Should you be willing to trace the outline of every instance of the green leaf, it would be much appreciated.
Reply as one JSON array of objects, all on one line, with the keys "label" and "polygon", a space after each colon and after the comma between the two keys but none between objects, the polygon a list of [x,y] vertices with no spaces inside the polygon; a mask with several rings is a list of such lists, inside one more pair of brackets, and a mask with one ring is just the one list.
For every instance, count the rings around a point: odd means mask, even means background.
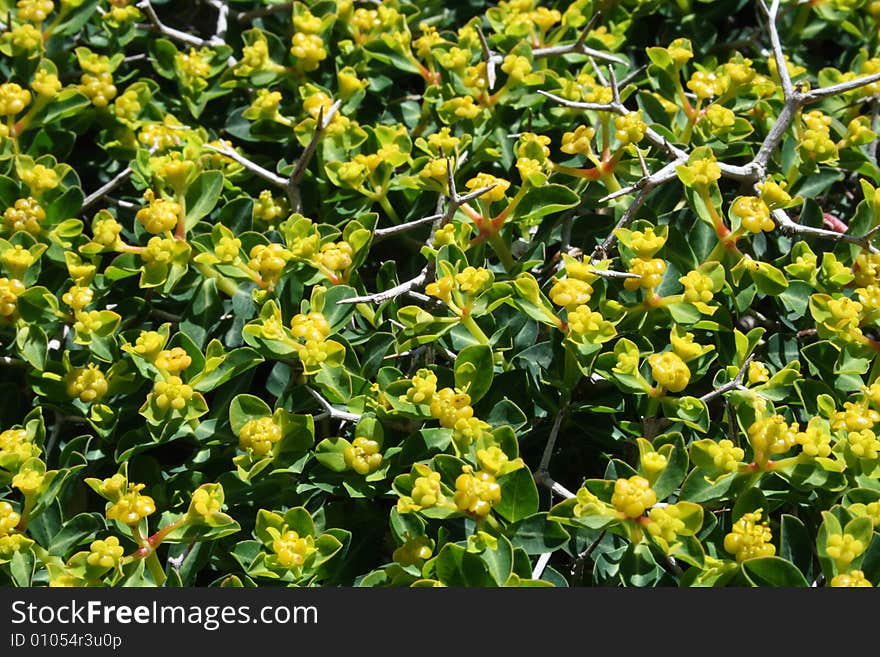
[{"label": "green leaf", "polygon": [[493,357],[492,349],[485,345],[471,345],[461,350],[455,362],[454,370],[455,382],[456,387],[465,390],[470,397],[472,405],[480,400],[491,387],[494,374]]},{"label": "green leaf", "polygon": [[689,460],[683,437],[678,433],[673,443],[673,449],[667,457],[667,466],[652,485],[658,500],[664,500],[679,488],[687,473]]},{"label": "green leaf", "polygon": [[510,541],[506,537],[502,536],[497,539],[497,546],[495,549],[487,548],[480,554],[494,580],[497,586],[503,586],[507,581],[512,573],[514,560],[513,547]]},{"label": "green leaf", "polygon": [[752,265],[756,268],[751,271],[752,279],[760,292],[770,296],[776,296],[782,293],[788,286],[788,281],[783,272],[768,263],[761,261],[755,261]]},{"label": "green leaf", "polygon": [[446,543],[432,562],[437,577],[445,586],[452,587],[458,586],[473,587],[492,587],[498,586],[489,570],[488,564],[477,554],[469,552],[464,547],[451,543]]},{"label": "green leaf", "polygon": [[547,512],[543,512],[524,517],[508,526],[505,530],[505,534],[510,540],[514,547],[523,548],[529,555],[541,554],[554,551],[562,547],[570,538],[569,534],[560,523],[548,519]]},{"label": "green leaf", "polygon": [[54,555],[63,556],[73,547],[82,543],[106,526],[101,515],[94,513],[79,513],[64,523],[58,533],[53,536],[51,541],[46,547],[49,553]]},{"label": "green leaf", "polygon": [[319,463],[333,472],[342,473],[347,471],[348,467],[345,461],[343,451],[352,445],[346,438],[336,437],[331,437],[323,440],[318,443],[315,449],[315,456]]},{"label": "green leaf", "polygon": [[20,550],[14,552],[11,559],[9,569],[13,580],[16,586],[21,588],[30,587],[35,567],[35,561],[33,553],[29,550]]},{"label": "green leaf", "polygon": [[779,556],[792,563],[808,577],[812,576],[813,550],[813,542],[809,532],[801,520],[791,514],[782,514],[780,521],[780,549]]},{"label": "green leaf", "polygon": [[525,194],[520,202],[516,207],[514,214],[517,218],[528,221],[536,219],[577,206],[581,199],[575,192],[563,185],[551,183],[540,187],[532,187]]},{"label": "green leaf", "polygon": [[729,499],[735,494],[735,486],[740,478],[734,473],[725,474],[717,478],[713,477],[714,473],[708,472],[701,468],[694,468],[683,483],[680,495],[681,499],[701,504]]},{"label": "green leaf", "polygon": [[745,560],[741,565],[743,573],[748,581],[754,586],[787,587],[809,587],[808,583],[801,571],[792,563],[782,558],[773,556],[774,557],[763,557]]},{"label": "green leaf", "polygon": [[499,477],[498,482],[501,487],[501,499],[494,508],[500,515],[510,522],[515,522],[537,513],[539,505],[539,498],[537,489],[531,473],[527,468],[521,468],[508,474]]},{"label": "green leaf", "polygon": [[187,382],[198,392],[209,392],[260,364],[264,359],[259,353],[248,347],[240,347],[225,354],[214,362],[206,361],[204,369]]},{"label": "green leaf", "polygon": [[238,435],[242,428],[248,421],[264,417],[268,417],[272,415],[272,409],[261,399],[249,394],[242,394],[235,397],[230,404],[229,409],[229,419],[232,430],[234,434]]},{"label": "green leaf", "polygon": [[340,303],[340,301],[356,296],[357,294],[355,289],[349,286],[340,284],[331,286],[326,292],[324,302],[323,313],[325,318],[331,326],[331,333],[339,332],[350,320],[356,309],[356,304],[348,303]]},{"label": "green leaf", "polygon": [[211,212],[217,204],[223,187],[224,175],[218,171],[204,171],[195,179],[186,191],[186,209],[185,226],[187,231],[192,230],[200,220]]},{"label": "green leaf", "polygon": [[23,358],[38,371],[45,370],[48,354],[48,339],[44,330],[37,325],[26,324],[19,327],[16,337],[16,345],[22,358]]}]

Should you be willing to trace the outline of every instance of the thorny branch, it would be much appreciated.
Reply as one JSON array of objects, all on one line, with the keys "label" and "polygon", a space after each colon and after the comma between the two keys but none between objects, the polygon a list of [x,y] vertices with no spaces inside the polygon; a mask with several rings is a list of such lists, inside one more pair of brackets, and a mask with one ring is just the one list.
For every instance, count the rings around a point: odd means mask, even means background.
[{"label": "thorny branch", "polygon": [[427,264],[418,275],[393,287],[383,291],[368,295],[347,298],[338,301],[339,304],[373,303],[379,304],[408,292],[414,288],[419,287],[428,281],[429,267]]},{"label": "thorny branch", "polygon": [[299,185],[313,155],[320,139],[326,129],[332,121],[341,104],[341,100],[336,100],[325,114],[323,108],[320,108],[312,138],[299,158],[286,183],[286,192],[293,212],[302,212],[302,203]]},{"label": "thorny branch", "polygon": [[337,409],[317,391],[306,385],[306,389],[311,395],[321,406],[330,418],[344,421],[355,422],[359,421],[361,418],[360,414],[351,413]]},{"label": "thorny branch", "polygon": [[[433,223],[435,229],[441,227],[450,221],[455,212],[466,203],[486,193],[495,187],[497,183],[480,188],[462,196],[458,194],[454,179],[452,159],[447,157],[447,169],[448,201],[446,211],[386,229],[381,229],[375,233],[381,233],[383,239],[395,234],[429,223]],[[357,303],[380,303],[409,292],[426,283],[433,275],[433,263],[428,263],[418,275],[387,290],[377,293],[340,300],[338,303],[346,304]]]},{"label": "thorny branch", "polygon": [[166,25],[160,20],[150,1],[151,0],[142,0],[135,5],[145,12],[150,21],[151,25],[154,30],[167,37],[195,47],[216,46],[225,44],[225,40],[219,35],[215,35],[207,40],[179,30]]},{"label": "thorny branch", "polygon": [[113,178],[98,189],[90,194],[83,200],[80,212],[85,211],[116,188],[127,180],[132,174],[132,168],[126,167]]},{"label": "thorny branch", "polygon": [[[791,80],[776,24],[780,0],[774,0],[769,8],[763,0],[758,1],[767,18],[767,27],[774,57],[783,91],[784,103],[779,115],[752,160],[744,165],[733,165],[722,162],[717,163],[723,177],[755,186],[765,180],[770,159],[801,110],[806,105],[880,81],[880,73],[869,75],[804,92],[800,84],[795,85]],[[622,228],[630,223],[646,200],[647,193],[660,185],[677,178],[676,168],[687,161],[688,153],[668,142],[664,137],[648,126],[645,132],[645,139],[654,146],[666,152],[672,161],[653,174],[648,173],[643,157],[639,153],[643,176],[639,181],[605,196],[600,203],[631,194],[636,190],[640,192],[624,213],[615,228]],[[784,210],[777,209],[771,215],[782,233],[793,235],[798,234],[853,243],[873,252],[879,251],[871,242],[872,233],[860,236],[803,225],[792,220]],[[538,93],[564,106],[575,109],[609,112],[625,116],[629,111],[620,100],[619,87],[612,69],[609,65],[609,78],[607,82],[612,90],[613,98],[610,103],[591,103],[569,100],[542,90]],[[591,261],[604,258],[616,239],[613,231],[593,252]],[[876,124],[877,106],[876,99],[872,105]],[[872,152],[877,153],[875,144]]]},{"label": "thorny branch", "polygon": [[756,354],[752,353],[746,359],[732,380],[707,393],[699,398],[703,403],[707,403],[713,399],[735,389],[739,389],[743,387],[743,380],[751,362],[752,362]]},{"label": "thorny branch", "polygon": [[544,486],[563,498],[570,499],[577,496],[555,480],[549,475],[549,463],[551,459],[564,416],[567,412],[567,406],[559,409],[548,437],[542,457],[538,467],[533,476],[536,483]]},{"label": "thorny branch", "polygon": [[230,158],[245,167],[246,169],[275,186],[285,190],[288,188],[288,179],[280,176],[256,164],[233,149],[222,147],[217,147],[206,143],[203,148]]},{"label": "thorny branch", "polygon": [[600,12],[596,12],[591,19],[582,30],[577,40],[572,44],[539,48],[533,49],[532,54],[535,59],[553,56],[559,56],[573,53],[586,55],[598,59],[619,64],[626,64],[625,61],[613,55],[587,47],[585,42],[600,16]]}]

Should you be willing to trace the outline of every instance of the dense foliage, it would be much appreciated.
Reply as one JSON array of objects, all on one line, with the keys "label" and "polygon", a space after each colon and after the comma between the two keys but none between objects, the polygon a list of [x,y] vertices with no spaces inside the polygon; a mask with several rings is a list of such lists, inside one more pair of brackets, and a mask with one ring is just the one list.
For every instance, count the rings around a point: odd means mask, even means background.
[{"label": "dense foliage", "polygon": [[22,586],[437,586],[867,586],[880,584],[880,358],[879,170],[876,161],[880,84],[880,1],[857,0],[764,3],[745,0],[506,0],[485,2],[309,0],[284,3],[246,1],[0,0],[0,352],[0,584]]}]

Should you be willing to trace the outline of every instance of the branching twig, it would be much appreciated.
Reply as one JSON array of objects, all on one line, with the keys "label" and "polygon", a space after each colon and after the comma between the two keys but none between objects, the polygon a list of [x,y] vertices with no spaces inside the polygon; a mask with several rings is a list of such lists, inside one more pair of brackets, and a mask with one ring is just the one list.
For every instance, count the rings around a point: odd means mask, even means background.
[{"label": "branching twig", "polygon": [[640,275],[629,272],[616,271],[612,270],[607,270],[591,269],[589,273],[605,278],[640,278]]},{"label": "branching twig", "polygon": [[221,0],[208,0],[206,2],[216,9],[218,13],[215,29],[215,38],[219,40],[225,40],[228,27],[229,6]]},{"label": "branching twig", "polygon": [[547,441],[538,469],[538,473],[544,472],[548,472],[549,468],[549,463],[551,459],[560,428],[566,412],[566,408],[562,407],[558,411],[551,429],[549,433]]},{"label": "branching twig", "polygon": [[181,554],[176,557],[168,557],[167,562],[170,565],[176,570],[179,571],[183,563],[188,556],[195,545],[195,541],[191,541],[187,546]]},{"label": "branching twig", "polygon": [[[619,91],[615,92],[617,85],[614,81],[612,71],[612,91],[616,97],[611,103],[592,103],[570,100],[543,90],[537,90],[538,93],[564,106],[574,109],[609,112],[624,115],[630,112],[622,103],[619,98]],[[672,158],[686,160],[688,156],[685,151],[669,143],[667,139],[649,127],[645,131],[645,138],[653,145],[664,150]]]},{"label": "branching twig", "polygon": [[418,275],[393,287],[383,291],[368,295],[348,298],[340,300],[336,303],[343,304],[370,303],[379,304],[408,292],[414,288],[423,285],[427,280],[430,270],[427,264]]},{"label": "branching twig", "polygon": [[89,195],[83,200],[80,212],[85,211],[102,198],[128,179],[132,174],[132,168],[126,167],[113,178],[98,189]]},{"label": "branching twig", "polygon": [[849,80],[825,87],[821,87],[805,92],[799,94],[802,104],[810,104],[824,99],[830,97],[851,91],[878,81],[880,81],[880,73],[874,73]]},{"label": "branching twig", "polygon": [[571,568],[570,572],[575,582],[579,582],[583,575],[584,564],[605,536],[607,530],[602,530],[596,538],[587,548],[577,555]]},{"label": "branching twig", "polygon": [[569,499],[576,497],[576,495],[554,480],[549,473],[549,465],[561,425],[567,410],[567,406],[564,406],[558,411],[548,437],[542,457],[537,470],[533,474],[534,481],[538,484],[545,486],[552,492],[564,498]]},{"label": "branching twig", "polygon": [[374,230],[373,235],[373,244],[398,234],[417,228],[426,224],[432,223],[437,220],[442,218],[446,213],[440,213],[427,216],[401,224]]},{"label": "branching twig", "polygon": [[361,416],[357,414],[338,410],[318,392],[307,385],[306,389],[311,395],[322,407],[329,415],[330,418],[345,421],[356,422],[360,420]]},{"label": "branching twig", "polygon": [[215,46],[225,44],[224,39],[215,36],[207,40],[165,25],[159,18],[149,0],[142,0],[135,5],[144,11],[149,19],[154,30],[167,37],[195,47]]},{"label": "branching twig", "polygon": [[281,13],[288,13],[292,11],[293,3],[287,3],[275,4],[250,11],[237,13],[235,17],[237,22],[242,23],[246,23],[258,18]]},{"label": "branching twig", "polygon": [[496,66],[503,61],[503,57],[493,52],[490,48],[483,32],[478,24],[476,30],[480,41],[482,58],[486,65],[486,73],[489,91],[494,88],[496,80]]},{"label": "branching twig", "polygon": [[540,579],[540,578],[549,562],[553,552],[545,552],[539,556],[535,566],[532,572],[532,579]]},{"label": "branching twig", "polygon": [[734,378],[730,381],[707,393],[699,398],[703,403],[707,403],[713,399],[735,389],[743,387],[743,379],[755,355],[752,353],[747,357]]},{"label": "branching twig", "polygon": [[230,158],[237,162],[256,175],[279,188],[287,190],[288,185],[288,179],[280,176],[258,165],[232,149],[226,148],[220,148],[206,143],[203,148],[210,151],[215,152]]},{"label": "branching twig", "polygon": [[[475,190],[463,196],[459,196],[455,184],[451,158],[447,158],[447,182],[449,191],[447,208],[444,213],[433,215],[404,224],[377,231],[382,234],[383,238],[418,226],[430,222],[434,223],[434,230],[444,225],[450,221],[456,210],[469,201],[479,197],[494,188],[497,183]],[[380,303],[405,293],[411,293],[412,289],[426,283],[433,275],[433,263],[429,263],[413,278],[384,291],[373,294],[340,300],[339,303]]]},{"label": "branching twig", "polygon": [[626,210],[614,228],[600,245],[596,246],[590,257],[590,261],[593,262],[606,259],[608,251],[617,239],[615,232],[618,228],[623,228],[633,221],[638,211],[644,203],[648,194],[654,187],[646,185],[640,191],[636,198]]},{"label": "branching twig", "polygon": [[552,46],[534,49],[532,53],[534,59],[576,53],[619,64],[627,64],[624,60],[611,54],[596,50],[585,45],[586,40],[598,19],[600,15],[598,11],[586,25],[575,42],[567,45]]},{"label": "branching twig", "polygon": [[616,77],[612,66],[608,65],[609,79],[609,85],[612,91],[612,103],[617,107],[623,107],[620,96],[619,89]]},{"label": "branching twig", "polygon": [[773,56],[776,63],[783,91],[784,104],[773,126],[765,138],[752,161],[744,167],[739,168],[739,173],[744,174],[742,180],[753,183],[759,182],[765,177],[770,158],[802,107],[836,95],[851,91],[880,80],[880,73],[864,76],[825,87],[821,87],[805,92],[800,84],[793,84],[786,63],[776,24],[776,19],[780,0],[774,0],[770,8],[766,6],[764,0],[760,0],[759,4],[766,14]]},{"label": "branching twig", "polygon": [[53,451],[61,432],[61,429],[64,423],[64,416],[57,410],[54,411],[55,420],[44,449],[44,458],[48,458]]},{"label": "branching twig", "polygon": [[[880,101],[876,98],[872,98],[871,103],[871,130],[877,135],[880,128]],[[872,164],[877,164],[878,137],[875,137],[868,146],[868,154]]]},{"label": "branching twig", "polygon": [[768,29],[777,70],[783,89],[784,97],[789,97],[793,91],[793,87],[791,79],[783,52],[780,39],[776,25],[776,20],[779,7],[779,0],[773,0],[769,10],[764,0],[759,0],[759,5],[766,14],[768,23]]},{"label": "branching twig", "polygon": [[684,157],[673,161],[649,176],[642,178],[634,184],[607,195],[598,201],[604,203],[613,199],[630,194],[634,191],[647,189],[650,190],[660,185],[677,178],[677,167],[687,161]]},{"label": "branching twig", "polygon": [[323,133],[330,124],[341,104],[341,100],[336,100],[327,111],[325,116],[322,106],[319,111],[314,132],[310,141],[298,160],[290,175],[286,185],[287,196],[293,212],[300,212],[302,208],[301,196],[299,186],[306,169],[317,147],[318,142]]},{"label": "branching twig", "polygon": [[576,494],[572,492],[554,480],[552,478],[549,473],[539,471],[534,474],[534,479],[536,483],[544,486],[551,490],[554,493],[566,499],[572,499],[576,497]]},{"label": "branching twig", "polygon": [[849,234],[800,224],[791,219],[783,209],[777,209],[772,212],[772,217],[781,231],[791,235],[795,234],[806,235],[838,241],[843,241],[858,245],[872,253],[877,253],[878,249],[872,244],[873,231],[863,236],[856,236]]}]

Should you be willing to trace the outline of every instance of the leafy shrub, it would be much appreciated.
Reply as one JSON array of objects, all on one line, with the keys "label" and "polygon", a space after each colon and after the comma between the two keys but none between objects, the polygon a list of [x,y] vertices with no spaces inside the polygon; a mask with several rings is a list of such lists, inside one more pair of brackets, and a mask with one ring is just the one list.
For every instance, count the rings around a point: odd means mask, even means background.
[{"label": "leafy shrub", "polygon": [[713,586],[868,586],[880,582],[880,440],[873,430],[880,420],[880,253],[873,239],[880,224],[876,146],[880,68],[877,2],[615,1],[465,3],[323,0],[286,4],[209,0],[192,5],[122,0],[4,0],[0,88],[0,582],[8,585]]}]

